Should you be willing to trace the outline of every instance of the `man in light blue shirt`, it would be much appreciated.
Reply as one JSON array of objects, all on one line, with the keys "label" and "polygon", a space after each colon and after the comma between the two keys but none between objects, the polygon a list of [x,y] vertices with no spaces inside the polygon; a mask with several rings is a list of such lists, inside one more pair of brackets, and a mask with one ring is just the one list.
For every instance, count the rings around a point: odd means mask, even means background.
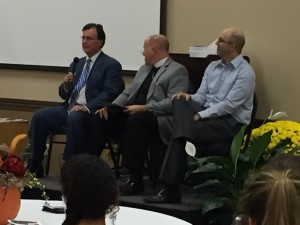
[{"label": "man in light blue shirt", "polygon": [[[255,77],[254,71],[247,61],[243,59],[242,55],[238,55],[231,61],[227,63],[222,60],[213,62],[207,67],[200,87],[196,93],[190,96],[192,100],[199,109],[198,114],[199,119],[205,119],[221,117],[229,114],[239,122],[243,124],[249,124],[251,117],[253,102],[253,96]],[[176,99],[183,95],[185,96],[185,94],[177,94]]]},{"label": "man in light blue shirt", "polygon": [[165,188],[155,195],[144,200],[148,203],[177,203],[181,201],[181,196],[179,188],[179,184],[183,182],[186,170],[186,155],[184,147],[187,140],[195,144],[196,146],[207,145],[214,143],[230,143],[234,137],[244,124],[250,123],[253,104],[253,100],[255,85],[255,72],[241,54],[245,41],[245,36],[241,30],[234,28],[228,28],[222,31],[216,43],[217,47],[217,53],[221,58],[220,60],[210,63],[206,70],[202,81],[200,87],[195,94],[191,95],[184,93],[178,93],[173,96],[173,118],[174,118],[172,138],[167,151],[161,171],[160,178],[165,184]]}]

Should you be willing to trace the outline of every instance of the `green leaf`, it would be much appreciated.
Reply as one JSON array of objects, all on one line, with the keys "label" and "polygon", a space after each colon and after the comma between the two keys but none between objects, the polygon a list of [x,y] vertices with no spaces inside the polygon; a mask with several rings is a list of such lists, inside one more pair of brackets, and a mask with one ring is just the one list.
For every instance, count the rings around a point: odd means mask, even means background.
[{"label": "green leaf", "polygon": [[196,175],[197,173],[197,176],[210,177],[219,177],[223,179],[227,179],[232,180],[233,178],[232,174],[225,169],[220,165],[218,165],[214,163],[208,163],[199,167],[191,173],[191,177]]},{"label": "green leaf", "polygon": [[195,164],[193,163],[197,164],[199,166],[201,166],[209,161],[218,160],[220,158],[226,158],[223,156],[208,156],[206,157],[196,158],[195,162],[192,163]]},{"label": "green leaf", "polygon": [[200,166],[195,170],[192,172],[194,173],[206,171],[210,171],[212,172],[218,170],[222,169],[220,168],[222,167],[214,163],[207,163],[207,164]]},{"label": "green leaf", "polygon": [[268,146],[271,140],[272,130],[270,130],[257,138],[246,150],[247,154],[249,154],[249,160],[251,163],[253,167],[253,170],[256,166],[257,162],[260,158]]},{"label": "green leaf", "polygon": [[191,174],[191,171],[195,171],[203,166],[205,166],[212,163],[215,164],[215,167],[211,169],[213,169],[222,168],[228,170],[232,170],[232,162],[227,158],[229,157],[219,156],[208,156],[210,157],[205,157],[197,159],[193,162],[188,164],[188,174]]},{"label": "green leaf", "polygon": [[240,162],[238,166],[238,169],[235,179],[243,179],[243,180],[248,177],[249,174],[253,169],[252,163],[250,161],[246,161],[244,162]]},{"label": "green leaf", "polygon": [[234,186],[233,188],[233,183],[228,181],[224,181],[217,179],[210,179],[212,180],[207,180],[203,183],[195,186],[194,187],[193,189],[199,193],[205,194],[206,193],[217,193],[219,197],[220,196],[226,197],[233,198],[233,192]]},{"label": "green leaf", "polygon": [[286,139],[280,141],[272,150],[274,150],[282,148],[286,148],[287,145],[292,144],[292,142],[290,138],[286,138]]},{"label": "green leaf", "polygon": [[207,181],[207,180],[211,180],[216,179],[223,182],[232,183],[234,182],[234,178],[227,174],[222,172],[222,170],[212,172],[207,170],[208,171],[204,171],[193,174],[186,180],[190,185],[195,186],[203,183]]},{"label": "green leaf", "polygon": [[230,154],[234,167],[234,174],[236,173],[237,167],[237,162],[238,158],[241,148],[243,142],[244,134],[245,130],[247,126],[245,125],[244,125],[234,138],[232,142]]},{"label": "green leaf", "polygon": [[208,161],[208,162],[217,164],[218,165],[224,169],[228,170],[229,172],[231,171],[233,173],[234,166],[231,159],[227,157],[222,156],[218,156],[216,157],[212,157],[206,161]]},{"label": "green leaf", "polygon": [[215,198],[208,200],[205,202],[204,202],[202,210],[202,214],[204,215],[209,212],[216,209],[220,208],[225,205],[229,200],[230,202],[230,199],[229,198],[219,197],[215,197]]},{"label": "green leaf", "polygon": [[249,155],[244,153],[245,152],[241,152],[239,155],[239,156],[238,160],[244,162],[249,162]]}]

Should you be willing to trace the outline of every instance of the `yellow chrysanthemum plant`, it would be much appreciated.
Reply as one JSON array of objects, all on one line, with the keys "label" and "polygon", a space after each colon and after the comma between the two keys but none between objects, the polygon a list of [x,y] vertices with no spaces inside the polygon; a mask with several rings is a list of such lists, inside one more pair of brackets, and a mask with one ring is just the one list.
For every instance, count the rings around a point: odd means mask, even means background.
[{"label": "yellow chrysanthemum plant", "polygon": [[300,123],[298,122],[287,120],[281,120],[275,121],[278,119],[284,117],[288,117],[287,113],[283,112],[278,112],[274,114],[272,109],[267,119],[272,122],[263,123],[259,128],[253,129],[251,135],[250,139],[250,143],[251,143],[264,134],[271,131],[272,133],[270,142],[266,150],[267,152],[271,152],[275,150],[286,153],[292,153],[296,155],[300,155]]},{"label": "yellow chrysanthemum plant", "polygon": [[18,156],[14,154],[17,145],[19,141],[27,137],[27,134],[20,134],[15,137],[11,143],[7,151],[0,151],[0,185],[2,188],[6,188],[10,186],[14,186],[19,188],[20,192],[23,191],[24,187],[33,188],[37,188],[41,189],[42,193],[42,197],[46,199],[48,198],[45,191],[45,186],[36,178],[34,173],[29,172],[26,168],[27,166],[25,162]]},{"label": "yellow chrysanthemum plant", "polygon": [[298,149],[300,146],[300,123],[295,121],[281,120],[283,121],[268,122],[264,124],[258,128],[252,130],[250,141],[251,142],[258,138],[258,137],[271,130],[272,130],[271,140],[267,148],[267,150],[272,150],[282,142],[286,142],[284,151],[286,153],[293,151],[297,154],[299,155],[300,151]]}]

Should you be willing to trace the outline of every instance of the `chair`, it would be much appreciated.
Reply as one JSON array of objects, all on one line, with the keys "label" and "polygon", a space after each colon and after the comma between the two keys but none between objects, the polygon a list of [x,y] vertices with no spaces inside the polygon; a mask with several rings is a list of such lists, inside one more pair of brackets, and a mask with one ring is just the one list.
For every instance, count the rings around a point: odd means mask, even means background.
[{"label": "chair", "polygon": [[[64,124],[63,126],[59,127],[53,135],[52,133],[49,137],[49,143],[48,154],[47,159],[45,172],[46,176],[48,176],[50,167],[51,156],[52,154],[53,144],[66,144],[66,141],[55,140],[55,136],[60,135],[65,135],[66,133],[66,129]],[[118,152],[118,147],[114,147],[113,142],[114,142],[113,139],[109,138],[108,137],[106,142],[107,144],[107,148],[109,149],[111,156],[116,172],[116,176],[119,176],[119,167],[120,155]]]},{"label": "chair", "polygon": [[122,143],[120,139],[118,138],[112,137],[110,134],[106,141],[107,143],[107,148],[109,149],[112,159],[114,166],[115,172],[115,176],[118,177],[120,176],[120,169],[121,151],[121,143]]},{"label": "chair", "polygon": [[251,134],[255,124],[255,119],[257,111],[257,108],[258,104],[256,95],[254,92],[253,101],[253,108],[251,116],[251,120],[250,123],[246,129],[245,134],[246,134],[245,147],[247,147],[249,145],[250,141]]},{"label": "chair", "polygon": [[54,143],[57,144],[66,144],[66,141],[56,141],[55,138],[56,135],[65,135],[65,127],[64,125],[60,127],[59,127],[57,131],[53,134],[52,133],[49,137],[49,145],[47,153],[47,159],[45,172],[46,176],[48,176],[50,167],[50,163],[51,159],[53,145]]}]

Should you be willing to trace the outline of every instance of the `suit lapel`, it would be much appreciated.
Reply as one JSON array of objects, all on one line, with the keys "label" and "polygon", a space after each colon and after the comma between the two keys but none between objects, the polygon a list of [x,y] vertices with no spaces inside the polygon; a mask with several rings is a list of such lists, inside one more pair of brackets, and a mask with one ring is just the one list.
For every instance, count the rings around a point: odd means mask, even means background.
[{"label": "suit lapel", "polygon": [[102,52],[101,52],[96,59],[91,70],[89,74],[88,80],[91,79],[93,79],[93,75],[95,70],[94,68],[101,68],[101,66],[98,66],[102,64],[103,64],[104,60],[103,55],[104,57],[104,53]]},{"label": "suit lapel", "polygon": [[131,103],[136,97],[136,95],[139,89],[149,73],[151,71],[152,67],[153,66],[146,66],[144,70],[146,71],[142,72],[141,73],[141,74],[138,79],[137,81],[136,79],[136,83],[133,84],[131,91],[131,93],[128,99],[128,104],[132,104]]},{"label": "suit lapel", "polygon": [[173,60],[169,57],[167,60],[160,68],[153,79],[153,80],[149,88],[148,95],[147,94],[147,99],[153,94],[156,84],[157,80],[164,74],[167,69],[169,65]]}]

